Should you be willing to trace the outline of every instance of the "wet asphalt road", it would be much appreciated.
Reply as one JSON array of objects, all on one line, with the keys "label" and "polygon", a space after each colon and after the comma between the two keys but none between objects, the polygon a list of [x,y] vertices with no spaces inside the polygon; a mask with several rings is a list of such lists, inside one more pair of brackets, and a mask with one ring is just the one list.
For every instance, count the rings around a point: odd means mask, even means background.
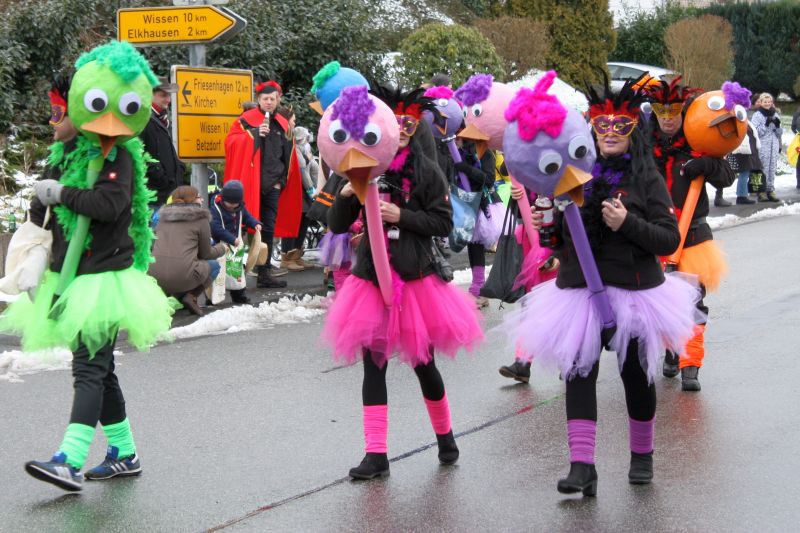
[{"label": "wet asphalt road", "polygon": [[[797,215],[719,231],[733,269],[719,292],[708,298],[712,318],[707,333],[707,359],[700,375],[704,391],[698,394],[681,393],[679,380],[658,379],[658,416],[654,483],[648,487],[627,484],[627,424],[622,387],[611,355],[605,354],[598,386],[599,416],[597,459],[599,486],[597,498],[565,497],[555,491],[556,480],[568,471],[562,383],[556,377],[537,372],[530,386],[514,385],[497,374],[498,366],[511,362],[510,350],[495,332],[477,354],[441,363],[462,456],[455,468],[438,466],[434,438],[414,374],[402,364],[389,365],[391,478],[358,484],[343,478],[361,459],[360,366],[337,369],[317,343],[319,322],[189,341],[157,347],[149,354],[128,353],[118,358],[119,372],[144,470],[142,477],[86,485],[81,494],[67,494],[27,476],[21,468],[25,460],[47,458],[59,444],[68,415],[72,380],[64,370],[26,376],[21,384],[0,383],[0,531],[564,531],[797,531],[799,521],[800,431],[796,422],[800,400],[798,346],[800,342],[800,219]],[[88,464],[103,460],[104,439],[98,434]],[[494,307],[486,313],[487,327],[498,325],[503,313]]]}]

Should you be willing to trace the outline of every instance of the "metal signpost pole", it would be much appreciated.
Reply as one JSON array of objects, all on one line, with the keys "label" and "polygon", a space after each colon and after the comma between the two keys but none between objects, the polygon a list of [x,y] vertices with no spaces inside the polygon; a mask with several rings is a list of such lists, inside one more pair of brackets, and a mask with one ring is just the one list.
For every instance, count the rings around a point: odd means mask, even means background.
[{"label": "metal signpost pole", "polygon": [[[191,180],[191,185],[198,190],[202,198],[205,198],[208,193],[208,180],[209,172],[207,163],[192,163]],[[206,45],[202,44],[191,44],[189,47],[189,54],[190,66],[197,67],[206,67]],[[207,0],[197,0],[196,4],[206,4]]]}]

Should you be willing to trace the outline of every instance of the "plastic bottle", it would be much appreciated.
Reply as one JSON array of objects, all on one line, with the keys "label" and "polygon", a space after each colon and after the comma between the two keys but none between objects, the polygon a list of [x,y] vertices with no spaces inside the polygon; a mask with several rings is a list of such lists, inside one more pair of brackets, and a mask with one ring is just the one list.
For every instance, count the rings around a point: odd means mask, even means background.
[{"label": "plastic bottle", "polygon": [[539,231],[540,246],[545,247],[553,247],[556,243],[555,227],[554,206],[553,201],[546,196],[541,195],[537,195],[534,205],[536,211],[543,213],[542,225]]},{"label": "plastic bottle", "polygon": [[17,228],[17,223],[15,215],[13,211],[9,214],[8,221],[8,231],[11,233],[15,232]]}]

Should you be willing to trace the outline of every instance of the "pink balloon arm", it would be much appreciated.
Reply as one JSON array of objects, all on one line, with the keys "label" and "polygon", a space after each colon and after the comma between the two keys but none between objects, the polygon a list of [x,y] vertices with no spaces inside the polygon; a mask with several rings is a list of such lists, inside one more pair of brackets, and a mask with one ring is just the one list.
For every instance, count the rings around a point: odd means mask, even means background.
[{"label": "pink balloon arm", "polygon": [[[529,243],[533,249],[535,242],[538,238],[538,233],[534,230],[532,222],[531,207],[527,194],[523,194],[522,198],[517,201],[523,223],[523,227]],[[514,186],[521,188],[525,190],[523,186],[512,176],[510,176],[512,182]]]},{"label": "pink balloon arm", "polygon": [[391,307],[393,294],[392,283],[392,277],[387,250],[384,237],[383,224],[380,213],[378,188],[377,183],[371,182],[368,187],[365,207],[370,248],[381,294],[386,307]]},{"label": "pink balloon arm", "polygon": [[[455,142],[455,138],[451,138],[447,143],[450,153],[451,157],[455,163],[461,163],[462,159]],[[466,191],[471,193],[471,188],[469,182],[467,178],[463,172],[457,172],[461,184],[461,188]]]}]

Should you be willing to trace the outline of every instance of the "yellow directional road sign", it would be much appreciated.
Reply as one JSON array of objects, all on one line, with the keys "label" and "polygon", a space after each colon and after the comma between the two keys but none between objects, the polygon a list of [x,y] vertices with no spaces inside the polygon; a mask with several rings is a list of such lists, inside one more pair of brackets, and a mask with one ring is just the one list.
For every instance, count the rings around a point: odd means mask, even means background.
[{"label": "yellow directional road sign", "polygon": [[253,99],[253,79],[251,71],[243,70],[173,66],[171,70],[171,80],[178,85],[178,92],[174,95],[172,104],[173,120],[173,136],[176,143],[179,160],[184,160],[213,162],[224,160],[224,140],[232,124],[243,111],[242,103]]},{"label": "yellow directional road sign", "polygon": [[246,21],[229,10],[209,5],[178,7],[124,8],[117,11],[118,40],[127,41],[135,45],[204,43],[216,40],[226,34],[230,36],[244,29]]}]

